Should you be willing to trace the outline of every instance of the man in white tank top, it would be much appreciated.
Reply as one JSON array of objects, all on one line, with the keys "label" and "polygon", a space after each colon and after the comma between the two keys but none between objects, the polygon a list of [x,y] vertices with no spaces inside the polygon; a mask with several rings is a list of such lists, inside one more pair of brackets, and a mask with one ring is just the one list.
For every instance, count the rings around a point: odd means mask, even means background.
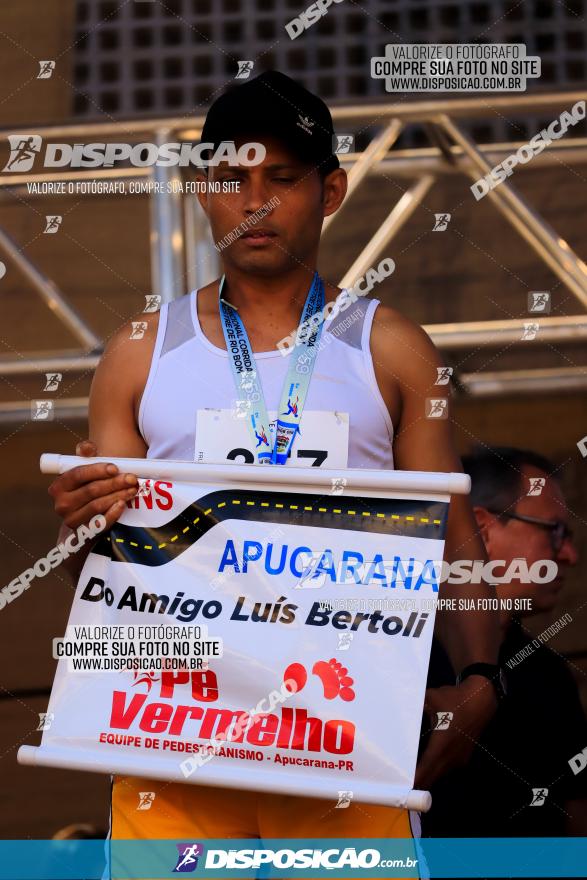
[{"label": "man in white tank top", "polygon": [[[204,179],[238,186],[231,192],[204,192],[199,196],[222,256],[224,276],[222,299],[236,310],[247,331],[268,410],[276,410],[287,363],[276,346],[297,329],[306,298],[315,279],[322,220],[337,211],[346,195],[347,179],[332,151],[333,123],[325,103],[283,74],[271,71],[231,90],[211,105],[201,142],[262,142],[267,154],[257,165],[219,163]],[[332,463],[339,467],[375,467],[430,471],[461,471],[451,432],[451,419],[426,418],[425,399],[437,396],[435,384],[442,361],[425,332],[393,309],[362,297],[351,303],[345,311],[325,324],[302,412],[314,443],[296,437],[287,466]],[[130,339],[130,321],[112,337],[97,369],[90,396],[90,440],[78,445],[78,455],[249,461],[256,451],[245,438],[234,441],[221,414],[216,435],[204,412],[230,410],[236,397],[219,305],[219,279],[161,309],[161,314],[140,314],[148,326],[142,340]],[[352,802],[346,810],[329,801],[114,776],[110,837],[132,839],[412,837],[413,831],[408,811]],[[427,693],[426,711],[454,712],[451,729],[433,733],[418,765],[415,787],[425,788],[448,768],[463,763],[498,704],[492,680],[497,677],[497,619],[490,613],[439,612],[436,627],[455,669],[466,672],[461,685]],[[74,469],[57,478],[49,489],[67,532],[101,512],[112,525],[136,491],[136,476],[120,474],[114,466],[96,464]],[[446,558],[486,558],[466,497],[456,496],[452,502],[446,541]],[[447,597],[490,597],[488,585],[445,586]],[[151,808],[137,812],[140,791],[156,792]],[[325,282],[324,301],[334,302],[342,291]],[[82,558],[73,560],[78,572]],[[292,413],[299,404],[290,400]]]}]

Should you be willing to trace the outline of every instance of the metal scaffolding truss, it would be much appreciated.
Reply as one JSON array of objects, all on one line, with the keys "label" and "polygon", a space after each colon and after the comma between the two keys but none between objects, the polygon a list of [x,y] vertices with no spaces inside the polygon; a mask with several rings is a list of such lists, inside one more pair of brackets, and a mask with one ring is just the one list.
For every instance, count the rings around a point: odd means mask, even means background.
[{"label": "metal scaffolding truss", "polygon": [[[586,97],[577,91],[527,95],[501,96],[338,107],[331,111],[338,131],[371,125],[376,116],[380,130],[362,152],[338,156],[349,175],[348,195],[340,211],[325,220],[323,232],[326,236],[366,177],[379,174],[414,179],[340,280],[339,287],[350,286],[370,268],[414,212],[439,176],[459,173],[477,181],[521,145],[516,143],[477,146],[458,125],[458,120],[501,114],[519,117],[524,114],[567,109]],[[0,198],[5,204],[11,197],[27,193],[27,183],[83,179],[152,179],[164,185],[154,189],[150,197],[150,241],[152,289],[165,302],[184,294],[187,280],[189,290],[207,283],[219,270],[218,255],[196,196],[171,191],[181,172],[177,167],[156,166],[142,169],[90,169],[60,173],[5,173],[0,179]],[[562,238],[529,206],[508,179],[487,193],[496,208],[579,301],[582,312],[564,317],[540,317],[540,342],[561,345],[587,339],[587,266]],[[0,359],[0,374],[4,377],[54,371],[73,372],[95,369],[103,344],[55,284],[33,265],[15,241],[0,227],[0,252],[20,270],[50,309],[82,345],[79,351],[56,350]],[[80,124],[34,128],[44,140],[71,141],[77,139],[104,142],[124,132],[126,140],[155,142],[198,141],[204,119],[169,118],[112,123]],[[460,388],[473,397],[583,389],[587,386],[587,371],[579,367],[560,369],[531,369],[463,374],[458,377]],[[521,344],[524,319],[424,325],[438,348],[447,350]],[[561,153],[566,163],[587,163],[587,139],[575,138],[555,141],[533,159],[533,166],[547,168],[560,161]],[[433,145],[427,149],[392,150],[404,127],[412,123],[424,123]],[[55,410],[64,418],[86,417],[87,398],[55,399]],[[28,417],[22,404],[0,403],[0,422],[15,422]],[[1,136],[18,135],[20,131],[4,130]]]}]

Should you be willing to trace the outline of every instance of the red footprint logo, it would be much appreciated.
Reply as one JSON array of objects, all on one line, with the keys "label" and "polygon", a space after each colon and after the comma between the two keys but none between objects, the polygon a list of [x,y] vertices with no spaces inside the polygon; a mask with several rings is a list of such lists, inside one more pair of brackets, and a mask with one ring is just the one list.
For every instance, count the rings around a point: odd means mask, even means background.
[{"label": "red footprint logo", "polygon": [[325,699],[331,700],[338,696],[345,701],[353,701],[355,698],[355,693],[351,686],[354,684],[354,680],[347,675],[348,669],[344,667],[335,658],[331,658],[329,662],[323,661],[316,662],[313,667],[312,672],[320,678],[323,686]]},{"label": "red footprint logo", "polygon": [[[347,675],[348,669],[335,659],[331,657],[330,661],[317,661],[311,670],[321,681],[325,699],[330,700],[334,699],[338,696],[344,701],[350,702],[354,700],[356,695],[352,687],[354,679]],[[284,682],[286,689],[293,693],[301,691],[307,682],[307,670],[301,663],[291,663],[284,672]]]},{"label": "red footprint logo", "polygon": [[292,663],[286,669],[283,676],[285,688],[291,693],[295,693],[301,691],[307,682],[307,673],[305,667],[299,663]]}]

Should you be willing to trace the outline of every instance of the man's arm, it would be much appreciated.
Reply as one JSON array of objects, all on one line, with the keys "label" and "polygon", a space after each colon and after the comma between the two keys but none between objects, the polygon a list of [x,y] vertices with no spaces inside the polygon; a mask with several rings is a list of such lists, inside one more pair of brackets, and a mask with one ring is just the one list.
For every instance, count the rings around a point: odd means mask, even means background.
[{"label": "man's arm", "polygon": [[[397,469],[442,472],[463,471],[453,438],[451,404],[447,399],[447,418],[427,418],[426,405],[427,398],[448,398],[448,386],[436,386],[437,370],[443,363],[432,342],[422,329],[392,309],[380,305],[376,311],[371,340],[371,348],[379,386],[389,406],[396,433],[394,441],[394,458]],[[499,649],[499,625],[497,611],[440,611],[437,616],[437,632],[457,673],[473,662],[496,663]],[[492,685],[484,677],[472,676],[457,688],[445,688],[427,693],[427,708],[442,711],[460,709],[454,720],[469,741],[458,745],[461,759],[465,759],[475,740],[495,710],[497,703]],[[445,558],[449,563],[456,559],[486,560],[486,554],[467,496],[453,496],[450,509],[445,544]],[[442,597],[482,599],[494,597],[493,589],[483,582],[479,584],[442,584]],[[423,755],[424,777],[433,778],[443,765],[434,745],[430,756],[430,746]],[[455,753],[447,756],[447,768],[458,761],[456,744]]]},{"label": "man's arm", "polygon": [[[149,325],[141,340],[130,339],[131,324],[124,325],[111,339],[96,370],[91,387],[89,405],[89,439],[76,445],[76,454],[83,456],[145,457],[146,445],[138,429],[136,418],[141,395],[146,381],[157,330],[158,314],[140,316]],[[127,501],[136,494],[138,482],[135,475],[120,473],[112,465],[97,464],[75,468],[57,477],[48,490],[54,501],[55,512],[63,519],[58,541],[62,541],[81,524],[87,524],[95,514],[105,515],[107,529],[120,517]],[[64,565],[75,583],[92,545],[87,541],[78,552],[69,556]]]}]

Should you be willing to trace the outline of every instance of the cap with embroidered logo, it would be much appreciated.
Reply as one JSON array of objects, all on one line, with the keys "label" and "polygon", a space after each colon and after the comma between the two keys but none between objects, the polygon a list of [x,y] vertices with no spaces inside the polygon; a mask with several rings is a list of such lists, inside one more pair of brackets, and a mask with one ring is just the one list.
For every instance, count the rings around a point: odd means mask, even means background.
[{"label": "cap with embroidered logo", "polygon": [[242,84],[231,87],[209,107],[201,135],[201,143],[211,143],[216,147],[221,141],[233,141],[239,136],[247,135],[254,141],[255,136],[272,136],[282,140],[297,157],[308,164],[314,165],[324,174],[338,168],[340,164],[337,156],[333,153],[334,131],[330,111],[322,99],[288,76],[276,70],[269,70]]}]

